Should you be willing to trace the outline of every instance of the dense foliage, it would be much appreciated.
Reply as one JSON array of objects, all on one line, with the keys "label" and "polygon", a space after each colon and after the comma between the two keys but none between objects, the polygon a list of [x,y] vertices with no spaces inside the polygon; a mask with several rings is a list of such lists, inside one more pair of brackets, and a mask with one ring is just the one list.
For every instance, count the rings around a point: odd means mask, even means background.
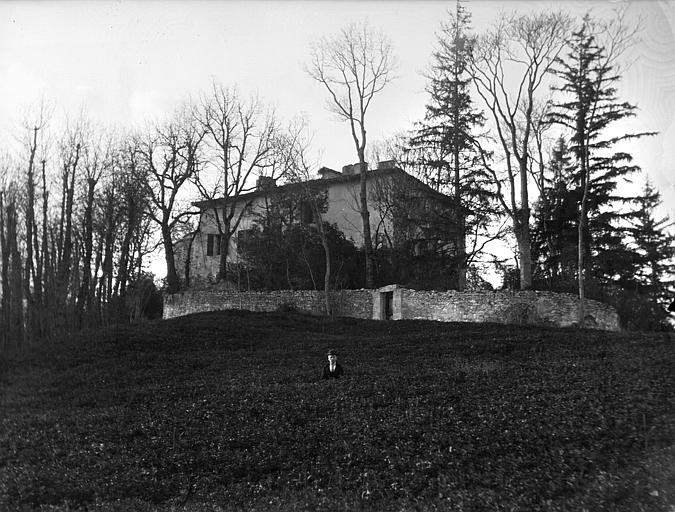
[{"label": "dense foliage", "polygon": [[[326,264],[324,251],[320,234],[316,224],[281,222],[268,215],[255,224],[239,242],[238,249],[240,256],[245,263],[246,289],[265,289],[269,290],[288,289],[323,289]],[[324,222],[323,227],[330,251],[332,274],[330,286],[334,289],[360,288],[362,284],[360,262],[362,258],[351,240],[347,240],[344,234],[335,225]]]},{"label": "dense foliage", "polygon": [[[561,291],[571,291],[575,286],[581,298],[590,297],[610,302],[620,312],[624,326],[646,330],[666,327],[668,282],[660,286],[661,294],[647,293],[645,274],[654,275],[653,281],[660,281],[663,276],[661,268],[670,258],[667,248],[667,220],[657,229],[652,215],[659,197],[641,199],[621,196],[618,191],[620,183],[640,171],[624,148],[626,141],[652,134],[648,133],[627,133],[618,129],[621,120],[635,116],[638,107],[619,100],[617,87],[622,75],[618,59],[630,40],[630,34],[620,22],[600,23],[586,15],[579,28],[571,34],[567,55],[557,58],[554,72],[562,81],[554,89],[561,93],[547,116],[549,122],[568,131],[569,143],[559,137],[550,157],[550,179],[544,179],[538,203],[532,250],[537,257],[537,271],[540,286]],[[660,237],[662,251],[651,247]],[[634,211],[628,207],[631,201],[639,207]],[[651,252],[650,263],[645,257],[646,252]],[[641,235],[641,229],[649,230],[649,234]]]},{"label": "dense foliage", "polygon": [[[665,335],[645,335],[505,326],[402,321],[392,323],[274,314],[218,312],[101,331],[85,331],[69,341],[3,360],[2,407],[0,434],[0,508],[4,510],[70,510],[92,508],[107,510],[558,510],[667,511],[675,505],[675,343]],[[336,347],[347,375],[339,381],[320,381],[325,349]]]},{"label": "dense foliage", "polygon": [[[580,293],[584,287],[583,278],[591,278],[603,283],[614,283],[622,278],[630,278],[633,262],[632,253],[623,241],[622,221],[625,215],[621,207],[628,199],[618,196],[617,189],[620,180],[640,171],[639,166],[633,164],[631,155],[618,149],[623,142],[646,135],[630,133],[610,136],[610,128],[623,119],[634,116],[638,107],[618,99],[617,88],[621,75],[616,68],[616,47],[620,44],[619,35],[612,37],[609,27],[596,25],[587,14],[583,19],[581,28],[572,34],[568,56],[558,59],[556,72],[563,81],[558,90],[565,94],[549,114],[550,121],[571,131],[569,150],[574,154],[574,164],[569,166],[554,180],[553,189],[556,193],[569,196],[578,208],[577,224],[579,231],[577,247],[581,246],[578,276],[581,280]],[[598,33],[610,32],[605,41],[598,40]],[[561,177],[566,173],[567,179]]]},{"label": "dense foliage", "polygon": [[24,144],[16,155],[0,157],[0,348],[30,343],[40,339],[47,339],[81,328],[106,325],[130,318],[133,314],[125,306],[139,299],[129,292],[143,277],[143,263],[150,250],[151,221],[146,214],[151,209],[145,172],[141,165],[139,149],[133,139],[103,134],[81,119],[61,133],[49,132],[44,109],[26,124],[34,127],[17,134]]},{"label": "dense foliage", "polygon": [[[622,215],[612,213],[622,224],[604,221],[604,226],[613,229],[613,235],[607,230],[602,239],[606,243],[612,240],[613,251],[595,251],[597,245],[591,240],[590,250],[594,252],[592,259],[595,272],[585,281],[586,297],[611,304],[618,311],[622,327],[632,330],[671,330],[666,309],[672,294],[673,282],[673,236],[667,231],[673,224],[667,217],[657,219],[655,211],[661,203],[660,195],[647,183],[642,194],[631,201],[638,207]],[[533,234],[533,254],[536,262],[534,284],[537,289],[574,293],[578,292],[577,271],[578,245],[577,239],[579,190],[573,186],[573,174],[564,170],[570,168],[568,149],[564,139],[559,138],[552,152],[551,171],[554,178],[545,189],[536,206]],[[591,219],[590,225],[595,225],[595,219]]]},{"label": "dense foliage", "polygon": [[657,218],[657,209],[662,203],[660,193],[654,189],[651,183],[647,180],[641,195],[635,199],[637,208],[631,220],[631,226],[627,230],[638,255],[638,267],[635,279],[639,283],[638,287],[643,295],[650,298],[653,302],[668,305],[672,299],[672,291],[675,284],[675,234],[668,231],[674,226],[675,222],[666,217]]}]

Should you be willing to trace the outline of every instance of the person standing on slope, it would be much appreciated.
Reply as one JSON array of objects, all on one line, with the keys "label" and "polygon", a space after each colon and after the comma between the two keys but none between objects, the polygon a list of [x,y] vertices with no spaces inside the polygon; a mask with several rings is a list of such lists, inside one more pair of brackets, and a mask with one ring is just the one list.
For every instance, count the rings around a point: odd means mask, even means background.
[{"label": "person standing on slope", "polygon": [[337,353],[333,349],[329,349],[327,353],[328,360],[328,364],[325,365],[323,371],[323,379],[336,379],[341,377],[344,372],[342,366],[337,363]]}]

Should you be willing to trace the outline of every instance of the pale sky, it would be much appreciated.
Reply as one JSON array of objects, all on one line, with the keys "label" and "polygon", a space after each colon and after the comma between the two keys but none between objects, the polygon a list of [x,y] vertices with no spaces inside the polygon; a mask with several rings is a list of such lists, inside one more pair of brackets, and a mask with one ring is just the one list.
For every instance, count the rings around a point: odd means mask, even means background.
[{"label": "pale sky", "polygon": [[[302,113],[314,132],[314,150],[323,155],[321,164],[337,169],[357,159],[347,125],[336,120],[325,108],[326,95],[321,86],[311,80],[303,70],[312,40],[331,33],[350,22],[364,19],[390,36],[398,63],[397,79],[374,100],[368,123],[370,141],[407,129],[423,116],[426,99],[423,71],[428,65],[439,27],[453,1],[257,1],[79,1],[4,1],[0,7],[0,145],[11,139],[27,110],[44,98],[56,105],[54,118],[76,117],[84,107],[89,117],[106,125],[133,127],[168,113],[183,100],[206,90],[214,78],[226,85],[236,85],[243,94],[256,93],[266,102],[275,106],[282,120]],[[667,201],[666,212],[675,217],[675,36],[675,1],[505,1],[469,0],[466,5],[473,15],[474,30],[479,31],[491,23],[500,9],[524,11],[561,8],[580,15],[590,8],[593,15],[606,15],[616,6],[627,5],[629,19],[643,18],[642,40],[632,51],[633,63],[620,85],[620,98],[639,105],[638,119],[626,124],[626,130],[660,131],[659,135],[632,145],[629,149]]]}]

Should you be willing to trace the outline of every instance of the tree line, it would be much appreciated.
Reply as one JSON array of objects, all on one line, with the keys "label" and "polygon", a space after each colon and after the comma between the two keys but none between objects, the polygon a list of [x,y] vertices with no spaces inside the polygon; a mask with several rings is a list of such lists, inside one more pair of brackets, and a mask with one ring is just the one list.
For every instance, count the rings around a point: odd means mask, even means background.
[{"label": "tree line", "polygon": [[[654,328],[665,325],[665,303],[673,294],[674,240],[670,219],[657,217],[661,196],[648,181],[639,195],[619,195],[620,182],[641,173],[623,145],[652,133],[622,133],[621,121],[637,114],[637,107],[619,98],[618,86],[624,69],[622,59],[638,33],[620,14],[610,20],[574,19],[564,12],[500,14],[492,28],[474,33],[469,11],[458,1],[441,27],[428,71],[426,115],[413,128],[372,144],[368,138],[369,108],[395,79],[396,61],[389,38],[366,23],[355,23],[314,42],[305,71],[325,91],[331,111],[346,122],[360,170],[367,168],[367,160],[391,159],[432,188],[447,195],[454,204],[453,228],[443,235],[452,241],[453,253],[444,252],[438,270],[448,287],[464,290],[481,280],[477,264],[489,256],[488,247],[495,240],[515,240],[514,266],[490,256],[503,273],[505,287],[572,291],[581,297],[580,325],[584,323],[583,302],[588,297],[608,301],[618,308],[627,327]],[[173,248],[178,239],[194,240],[199,222],[190,202],[196,199],[226,206],[213,209],[219,244],[219,281],[228,279],[227,252],[244,212],[233,207],[239,196],[253,190],[259,177],[296,183],[318,220],[319,231],[289,230],[286,242],[279,224],[268,222],[265,244],[249,244],[250,260],[268,261],[255,248],[286,247],[291,238],[318,262],[303,284],[323,289],[357,283],[372,287],[402,275],[395,267],[410,267],[414,255],[394,255],[371,228],[365,173],[361,173],[359,203],[365,246],[357,251],[321,218],[324,208],[315,191],[303,186],[314,168],[306,126],[296,120],[285,125],[260,99],[215,82],[210,89],[184,103],[164,120],[132,132],[119,133],[78,117],[56,132],[50,110],[43,105],[24,121],[19,148],[0,158],[1,346],[6,347],[52,338],[77,329],[136,320],[157,314],[159,294],[145,268],[149,255],[161,246],[166,266],[165,292],[172,293],[182,288]],[[260,274],[261,286],[280,286],[274,278]],[[278,276],[278,269],[269,264],[271,275]]]},{"label": "tree line", "polygon": [[588,297],[605,301],[616,306],[626,327],[655,329],[667,327],[667,306],[673,299],[675,240],[670,219],[657,216],[662,199],[648,180],[639,194],[620,194],[620,183],[634,180],[642,172],[625,148],[627,141],[652,136],[653,132],[627,133],[620,122],[637,114],[637,106],[620,99],[618,86],[626,66],[622,62],[627,49],[636,42],[640,28],[627,22],[621,10],[613,18],[598,20],[587,15],[575,20],[564,12],[500,14],[493,27],[479,34],[471,31],[470,14],[459,0],[439,35],[428,76],[429,99],[424,120],[387,143],[401,162],[429,185],[455,198],[458,221],[455,258],[456,288],[466,287],[467,270],[484,246],[476,240],[515,239],[514,266],[495,261],[503,270],[505,286],[522,290],[543,289],[577,293],[580,299],[579,325],[586,323],[584,301]]}]

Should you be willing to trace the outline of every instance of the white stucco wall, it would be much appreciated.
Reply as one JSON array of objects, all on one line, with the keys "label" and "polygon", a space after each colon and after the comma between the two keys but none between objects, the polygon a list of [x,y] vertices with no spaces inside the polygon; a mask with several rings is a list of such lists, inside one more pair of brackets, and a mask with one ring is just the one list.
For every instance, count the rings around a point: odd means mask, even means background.
[{"label": "white stucco wall", "polygon": [[[361,218],[358,205],[359,199],[359,180],[344,182],[332,182],[326,179],[326,187],[328,191],[328,209],[323,215],[324,221],[335,223],[342,232],[358,246],[363,246],[363,234]],[[265,196],[257,196],[250,199],[252,204],[250,208],[251,214],[244,214],[235,234],[231,237],[227,260],[232,263],[236,263],[238,259],[237,252],[237,232],[252,228],[256,218],[254,213],[261,213],[265,211]],[[210,270],[217,267],[218,256],[206,257],[206,234],[218,232],[212,210],[206,210],[202,216],[201,223],[201,233],[203,233],[203,240],[196,240],[192,250],[199,252],[199,256],[203,259],[215,261],[215,267],[211,266],[207,260],[202,267]],[[372,202],[372,181],[368,181],[368,198],[370,206],[370,215],[371,232],[374,234],[381,222],[381,217]],[[237,206],[234,218],[238,216],[241,207]],[[390,221],[386,223],[390,227]]]},{"label": "white stucco wall", "polygon": [[[358,180],[347,182],[336,183],[328,188],[328,208],[324,216],[324,220],[331,223],[336,223],[340,230],[359,247],[363,246],[363,231],[359,205],[360,184]],[[371,234],[374,237],[382,218],[373,199],[373,180],[368,180],[367,185],[367,200],[369,205]],[[391,229],[391,219],[386,219],[387,228]]]}]

